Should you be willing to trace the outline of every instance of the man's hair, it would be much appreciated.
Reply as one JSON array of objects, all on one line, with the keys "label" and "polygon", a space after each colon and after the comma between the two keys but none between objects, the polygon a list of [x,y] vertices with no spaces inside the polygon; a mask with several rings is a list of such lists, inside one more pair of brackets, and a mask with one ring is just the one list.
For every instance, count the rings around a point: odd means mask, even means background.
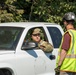
[{"label": "man's hair", "polygon": [[68,24],[72,24],[73,25],[75,21],[73,20],[65,20]]}]

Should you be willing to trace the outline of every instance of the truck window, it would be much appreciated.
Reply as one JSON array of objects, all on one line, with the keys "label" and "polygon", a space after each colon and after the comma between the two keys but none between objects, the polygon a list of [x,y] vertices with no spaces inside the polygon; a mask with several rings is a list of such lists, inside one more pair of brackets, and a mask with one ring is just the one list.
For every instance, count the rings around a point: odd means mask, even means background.
[{"label": "truck window", "polygon": [[49,32],[53,42],[54,48],[59,48],[61,42],[62,36],[61,32],[60,31],[57,27],[47,27],[47,28]]},{"label": "truck window", "polygon": [[21,34],[23,30],[23,28],[13,27],[0,27],[0,50],[15,50],[17,44],[19,40]]},{"label": "truck window", "polygon": [[29,29],[24,39],[23,45],[21,45],[27,47],[27,45],[28,43],[33,41],[31,37],[33,35],[31,35],[33,30],[36,28],[42,29],[41,30],[41,40],[47,41],[48,43],[47,37],[43,28],[41,27],[36,27]]},{"label": "truck window", "polygon": [[[42,32],[41,39],[47,41],[47,39],[44,29],[41,27],[35,27],[33,28],[32,28],[28,31],[26,36],[25,39],[27,39],[31,40],[31,32],[36,28],[38,28],[42,30]],[[30,38],[29,39],[29,37],[30,37]]]}]

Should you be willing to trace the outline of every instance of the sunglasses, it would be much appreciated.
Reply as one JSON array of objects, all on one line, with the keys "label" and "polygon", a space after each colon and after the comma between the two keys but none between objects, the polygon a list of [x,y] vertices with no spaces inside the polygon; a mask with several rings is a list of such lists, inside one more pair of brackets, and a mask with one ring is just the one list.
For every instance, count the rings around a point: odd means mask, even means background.
[{"label": "sunglasses", "polygon": [[31,34],[34,36],[40,36],[40,34]]}]

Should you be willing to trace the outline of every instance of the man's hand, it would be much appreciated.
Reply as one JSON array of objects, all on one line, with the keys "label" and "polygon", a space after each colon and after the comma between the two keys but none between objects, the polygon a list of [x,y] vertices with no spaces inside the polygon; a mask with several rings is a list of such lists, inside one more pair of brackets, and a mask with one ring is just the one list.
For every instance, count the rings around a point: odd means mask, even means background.
[{"label": "man's hand", "polygon": [[59,75],[60,73],[60,66],[59,66],[53,70],[55,70],[55,75]]}]

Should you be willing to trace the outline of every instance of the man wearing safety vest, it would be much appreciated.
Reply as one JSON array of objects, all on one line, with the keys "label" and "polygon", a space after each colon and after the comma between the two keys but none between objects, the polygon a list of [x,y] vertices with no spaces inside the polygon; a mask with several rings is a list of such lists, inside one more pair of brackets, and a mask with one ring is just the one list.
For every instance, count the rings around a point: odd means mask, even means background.
[{"label": "man wearing safety vest", "polygon": [[67,13],[63,16],[63,20],[64,26],[65,26],[67,31],[65,32],[62,38],[62,40],[58,54],[56,65],[55,71],[56,75],[76,75],[76,31],[74,27],[74,23],[76,18],[74,13],[73,12],[69,12]]}]

